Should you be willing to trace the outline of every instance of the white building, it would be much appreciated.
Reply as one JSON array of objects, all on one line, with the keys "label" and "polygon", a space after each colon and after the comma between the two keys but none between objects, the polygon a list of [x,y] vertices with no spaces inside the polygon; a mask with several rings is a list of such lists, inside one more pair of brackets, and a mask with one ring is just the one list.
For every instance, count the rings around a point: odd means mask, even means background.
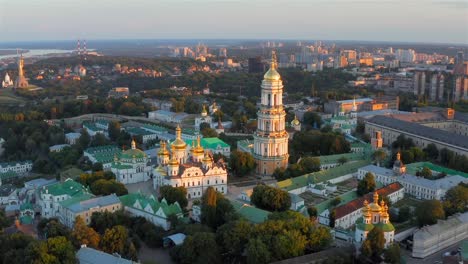
[{"label": "white building", "polygon": [[82,134],[73,132],[71,133],[66,133],[65,135],[65,139],[68,144],[73,145],[77,143],[77,142],[81,136],[81,135]]},{"label": "white building", "polygon": [[210,115],[208,115],[208,113],[205,107],[205,105],[203,105],[203,109],[202,110],[201,115],[195,118],[195,123],[194,127],[196,131],[199,131],[200,129],[200,125],[203,123],[207,123],[211,129],[212,127],[213,129],[212,119]]},{"label": "white building", "polygon": [[[373,199],[373,194],[370,193],[363,196],[353,200],[345,204],[338,206],[334,209],[335,211],[335,227],[346,229],[350,228],[355,224],[357,220],[363,216],[362,211],[363,208],[362,205],[366,200],[369,201]],[[377,193],[382,197],[388,197],[391,202],[394,203],[400,200],[404,197],[404,188],[400,183],[396,182],[388,185],[375,191]],[[318,217],[319,223],[325,225],[330,226],[330,210],[326,208]]]},{"label": "white building", "polygon": [[463,214],[457,214],[450,217],[446,220],[438,220],[437,224],[423,227],[416,231],[413,236],[413,242],[412,257],[417,258],[424,258],[468,238],[468,212]]},{"label": "white building", "polygon": [[63,182],[58,182],[50,185],[44,186],[40,189],[39,194],[39,199],[38,204],[41,209],[41,216],[45,218],[58,217],[60,216],[60,208],[62,207],[60,203],[69,199],[76,198],[74,199],[81,200],[88,199],[94,196],[89,192],[89,190],[79,183],[72,180],[72,179],[68,179]]},{"label": "white building", "polygon": [[26,161],[8,162],[0,163],[0,173],[13,172],[14,172],[18,174],[24,174],[31,171],[32,169],[33,164],[32,161],[28,161],[30,160]]},{"label": "white building", "polygon": [[149,164],[149,160],[146,153],[136,148],[136,144],[134,140],[132,140],[131,149],[122,151],[120,154],[115,156],[114,161],[110,167],[111,171],[116,175],[116,180],[124,184],[128,184],[142,182],[147,181],[151,178],[152,172],[152,168]]},{"label": "white building", "polygon": [[451,188],[462,182],[468,183],[468,179],[458,175],[448,176],[439,179],[433,180],[428,179],[409,174],[406,173],[406,166],[399,160],[399,156],[398,154],[393,170],[373,165],[366,166],[359,169],[357,175],[358,179],[362,180],[367,172],[371,172],[374,176],[376,181],[386,184],[397,182],[401,183],[404,187],[405,193],[409,194],[419,199],[425,199],[429,200],[433,199],[440,200],[444,197],[446,192]]},{"label": "white building", "polygon": [[180,205],[176,202],[172,204],[168,204],[164,197],[160,202],[152,196],[148,197],[140,193],[132,193],[119,197],[124,207],[124,210],[128,212],[134,216],[139,216],[143,217],[150,222],[156,225],[161,227],[165,230],[169,230],[171,227],[169,219],[169,215],[176,215],[178,219],[183,217],[183,213]]},{"label": "white building", "polygon": [[110,195],[82,200],[78,197],[69,199],[59,203],[60,207],[58,213],[58,218],[61,223],[70,228],[73,228],[75,221],[76,217],[80,216],[84,221],[88,225],[91,221],[91,217],[94,212],[109,212],[113,213],[121,209],[121,203],[119,199],[114,193]]},{"label": "white building", "polygon": [[188,114],[184,113],[178,113],[169,111],[161,110],[155,110],[157,111],[148,112],[148,118],[158,120],[163,122],[174,123],[180,124],[187,116],[188,118]]},{"label": "white building", "polygon": [[183,186],[187,189],[187,198],[200,198],[204,192],[208,187],[213,187],[216,191],[227,194],[227,170],[226,165],[222,162],[214,162],[212,156],[205,152],[200,143],[200,138],[197,139],[197,145],[192,147],[188,156],[187,151],[187,144],[182,140],[180,127],[176,128],[176,138],[171,144],[172,149],[171,154],[166,148],[166,143],[162,141],[160,150],[158,153],[158,161],[159,165],[154,171],[153,186],[156,189],[164,185],[170,185],[174,187]]},{"label": "white building", "polygon": [[19,200],[17,188],[11,184],[0,185],[0,205],[17,205],[19,204]]}]

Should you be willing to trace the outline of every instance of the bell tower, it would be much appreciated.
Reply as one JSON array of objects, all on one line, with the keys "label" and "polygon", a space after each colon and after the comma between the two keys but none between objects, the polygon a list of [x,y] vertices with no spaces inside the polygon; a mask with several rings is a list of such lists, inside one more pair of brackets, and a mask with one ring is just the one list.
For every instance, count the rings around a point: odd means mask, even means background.
[{"label": "bell tower", "polygon": [[254,135],[254,147],[253,151],[255,160],[257,164],[257,174],[264,176],[268,176],[272,175],[275,169],[287,167],[289,155],[288,152],[288,134],[285,129],[285,121],[286,113],[284,109],[282,100],[283,90],[283,86],[280,74],[277,71],[276,53],[273,51],[269,69],[265,74],[261,86],[261,102],[259,111],[257,113],[258,120],[257,129]]}]

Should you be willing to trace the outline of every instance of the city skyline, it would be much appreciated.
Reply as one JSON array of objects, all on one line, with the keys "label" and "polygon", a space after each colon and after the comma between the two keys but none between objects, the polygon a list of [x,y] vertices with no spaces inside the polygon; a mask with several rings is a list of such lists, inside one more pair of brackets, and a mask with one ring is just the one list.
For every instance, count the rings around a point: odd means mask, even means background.
[{"label": "city skyline", "polygon": [[[272,3],[264,0],[248,1],[244,0],[222,1],[205,0],[201,1],[153,1],[141,0],[129,2],[104,0],[96,3],[88,0],[76,1],[66,1],[50,0],[32,3],[24,0],[1,3],[4,8],[0,12],[0,28],[3,33],[0,37],[0,42],[23,41],[87,39],[285,39],[313,39],[441,43],[468,44],[468,1],[430,1],[416,0],[409,3],[399,0],[392,0],[375,2],[370,0],[348,1],[341,0],[325,1],[276,1]],[[21,10],[23,19],[19,19],[16,12],[10,10]]]}]

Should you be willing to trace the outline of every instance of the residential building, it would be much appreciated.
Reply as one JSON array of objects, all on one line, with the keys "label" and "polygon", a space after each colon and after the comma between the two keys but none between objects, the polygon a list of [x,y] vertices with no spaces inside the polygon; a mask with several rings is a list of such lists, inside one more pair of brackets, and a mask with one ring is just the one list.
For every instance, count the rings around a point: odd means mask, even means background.
[{"label": "residential building", "polygon": [[94,212],[108,212],[112,213],[117,211],[121,209],[121,203],[119,199],[115,194],[111,194],[106,196],[96,197],[84,200],[82,200],[80,196],[71,198],[60,202],[59,205],[60,206],[58,218],[61,223],[70,228],[73,228],[75,221],[76,217],[81,217],[87,225],[91,223],[91,217]]},{"label": "residential building", "polygon": [[450,217],[446,220],[438,220],[437,224],[422,227],[413,233],[413,242],[412,257],[417,258],[424,258],[451,246],[463,240],[468,238],[468,212],[463,214],[457,214]]},{"label": "residential building", "polygon": [[132,193],[119,197],[121,202],[124,207],[124,210],[128,212],[134,216],[138,216],[143,217],[150,222],[156,225],[161,227],[165,230],[169,230],[171,226],[169,219],[170,215],[174,215],[178,218],[183,218],[183,212],[180,206],[177,202],[170,204],[163,198],[160,202],[153,196],[146,196],[138,192],[139,193]]},{"label": "residential building", "polygon": [[200,138],[198,136],[196,145],[194,144],[190,150],[190,154],[187,154],[187,145],[181,136],[182,132],[179,126],[176,129],[176,139],[170,144],[171,148],[171,153],[166,148],[166,142],[161,141],[160,145],[160,149],[158,153],[158,167],[154,170],[153,185],[155,190],[164,185],[169,185],[175,187],[184,186],[187,190],[187,198],[200,198],[208,187],[213,187],[216,191],[227,194],[227,168],[223,161],[214,162],[211,154],[205,151],[201,144]]},{"label": "residential building", "polygon": [[286,113],[283,106],[283,86],[280,74],[276,71],[277,67],[276,54],[273,52],[269,70],[265,73],[261,88],[261,102],[260,109],[257,113],[258,119],[257,131],[254,134],[254,146],[253,148],[254,158],[257,165],[256,170],[257,174],[266,176],[272,175],[275,169],[287,167],[289,158],[288,149],[288,144],[289,136],[285,129],[285,121]]},{"label": "residential building", "polygon": [[127,98],[130,94],[129,88],[127,87],[116,87],[114,88],[113,88],[109,91],[108,96],[110,98]]}]

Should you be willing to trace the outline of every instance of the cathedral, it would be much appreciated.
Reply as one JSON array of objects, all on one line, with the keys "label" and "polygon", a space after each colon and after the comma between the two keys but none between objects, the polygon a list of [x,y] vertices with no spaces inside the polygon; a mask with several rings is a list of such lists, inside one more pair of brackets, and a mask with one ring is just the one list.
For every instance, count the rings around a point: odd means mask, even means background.
[{"label": "cathedral", "polygon": [[355,240],[360,245],[366,239],[368,234],[374,227],[378,227],[382,229],[384,234],[385,242],[385,247],[387,247],[394,242],[394,233],[395,229],[389,220],[388,207],[382,199],[379,206],[379,196],[377,192],[374,192],[373,198],[373,202],[369,204],[367,200],[364,201],[364,206],[362,209],[362,213],[363,217],[356,220]]},{"label": "cathedral", "polygon": [[288,141],[289,137],[285,125],[286,113],[283,106],[283,86],[280,74],[277,71],[276,53],[272,51],[272,58],[270,64],[270,68],[265,74],[261,86],[261,101],[260,108],[257,113],[258,119],[257,129],[253,136],[254,137],[253,152],[257,167],[256,171],[258,175],[268,176],[272,175],[276,168],[287,168],[289,155],[288,152]]},{"label": "cathedral", "polygon": [[13,86],[13,81],[11,80],[9,74],[8,76],[8,72],[7,74],[6,72],[4,80],[2,82],[2,86],[3,88],[7,88]]},{"label": "cathedral", "polygon": [[136,148],[136,142],[132,139],[131,149],[125,150],[120,153],[115,155],[114,161],[111,165],[111,170],[116,176],[116,180],[124,184],[128,184],[142,182],[149,180],[152,172],[152,168],[149,164],[149,160],[146,153]]},{"label": "cathedral", "polygon": [[196,141],[192,141],[192,145],[189,151],[186,143],[181,137],[182,129],[178,126],[176,129],[176,139],[170,144],[171,152],[167,148],[166,142],[161,141],[159,150],[157,154],[158,166],[154,171],[153,186],[157,190],[160,186],[168,185],[176,187],[184,186],[187,190],[187,199],[200,198],[208,187],[212,187],[217,191],[224,194],[227,194],[227,168],[223,161],[214,162],[212,155],[203,149],[200,142],[200,136],[198,136]]},{"label": "cathedral", "polygon": [[29,85],[24,75],[23,66],[24,68],[24,60],[22,54],[18,60],[18,76],[15,83],[15,88],[27,88]]},{"label": "cathedral", "polygon": [[199,131],[200,129],[200,125],[203,123],[205,123],[209,124],[210,128],[212,127],[212,119],[211,117],[208,113],[206,109],[205,105],[203,105],[202,111],[200,116],[195,118],[195,125],[194,127],[196,131]]}]

